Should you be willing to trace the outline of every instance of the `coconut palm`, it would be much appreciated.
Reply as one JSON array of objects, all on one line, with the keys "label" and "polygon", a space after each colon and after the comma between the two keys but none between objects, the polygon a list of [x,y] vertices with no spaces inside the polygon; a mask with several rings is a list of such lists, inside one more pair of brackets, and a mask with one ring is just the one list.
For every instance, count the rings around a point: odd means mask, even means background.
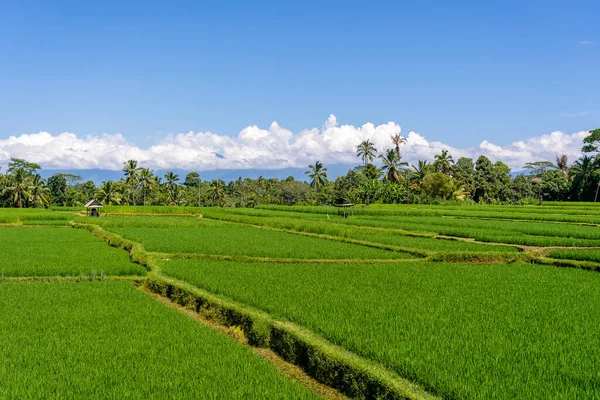
[{"label": "coconut palm", "polygon": [[568,156],[564,154],[563,155],[557,156],[556,157],[556,165],[557,169],[561,171],[564,175],[566,177],[568,177],[569,173],[568,162]]},{"label": "coconut palm", "polygon": [[49,195],[49,189],[39,174],[35,174],[31,180],[30,191],[31,189],[32,202],[34,207],[43,206],[47,206],[49,203],[48,197]]},{"label": "coconut palm", "polygon": [[591,189],[598,178],[598,161],[594,158],[588,156],[584,156],[573,163],[571,170],[571,175],[573,179],[573,188],[581,199],[591,194]]},{"label": "coconut palm", "polygon": [[177,184],[177,181],[179,181],[179,177],[178,175],[173,173],[174,172],[167,172],[164,176],[164,177],[166,180],[166,184],[170,187],[172,187]]},{"label": "coconut palm", "polygon": [[173,204],[174,203],[176,203],[176,201],[178,193],[177,187],[177,183],[179,180],[179,176],[176,174],[170,171],[165,174],[164,177],[166,181],[165,184],[167,186],[169,202]]},{"label": "coconut palm", "polygon": [[119,193],[119,189],[117,184],[113,181],[104,181],[101,186],[96,193],[95,197],[100,201],[108,205],[116,205],[120,204],[121,198],[121,193]]},{"label": "coconut palm", "polygon": [[401,179],[401,173],[404,168],[409,164],[405,162],[401,162],[401,158],[395,149],[387,149],[385,155],[379,155],[379,157],[382,161],[382,169],[384,172],[384,176],[383,180],[398,183]]},{"label": "coconut palm", "polygon": [[445,174],[449,175],[452,169],[452,165],[454,162],[453,158],[449,154],[447,150],[442,150],[441,154],[435,157],[435,160],[433,164],[434,168],[437,172],[441,172]]},{"label": "coconut palm", "polygon": [[325,184],[327,180],[327,170],[320,161],[316,161],[314,165],[309,165],[309,170],[306,171],[305,174],[308,175],[311,180],[310,186],[314,188],[319,192],[320,190]]},{"label": "coconut palm", "polygon": [[131,203],[135,205],[135,190],[139,183],[138,179],[139,177],[139,169],[137,165],[137,160],[129,160],[124,163],[123,170],[125,177],[125,182],[129,191],[130,195]]},{"label": "coconut palm", "polygon": [[374,146],[374,144],[367,139],[359,144],[357,148],[357,157],[361,158],[363,162],[365,167],[370,163],[368,162],[373,162],[377,150]]},{"label": "coconut palm", "polygon": [[225,190],[225,185],[219,180],[213,180],[210,185],[210,196],[212,200],[218,204],[224,199],[226,195]]},{"label": "coconut palm", "polygon": [[415,172],[416,176],[416,177],[419,182],[422,181],[425,176],[429,171],[430,173],[431,164],[426,160],[419,160],[417,166],[413,165],[412,166]]},{"label": "coconut palm", "polygon": [[142,168],[139,173],[139,184],[142,190],[143,196],[143,204],[146,205],[146,199],[148,191],[152,190],[156,181],[154,176],[151,170],[147,168]]},{"label": "coconut palm", "polygon": [[15,169],[9,184],[3,191],[3,194],[9,194],[12,199],[14,204],[19,208],[23,208],[24,201],[29,201],[31,197],[30,188],[30,177],[26,175],[26,171],[22,168]]},{"label": "coconut palm", "polygon": [[391,135],[391,138],[393,143],[395,147],[395,152],[396,152],[399,157],[400,155],[400,146],[401,144],[405,144],[407,141],[407,139],[399,135],[401,134],[393,134],[395,135]]}]

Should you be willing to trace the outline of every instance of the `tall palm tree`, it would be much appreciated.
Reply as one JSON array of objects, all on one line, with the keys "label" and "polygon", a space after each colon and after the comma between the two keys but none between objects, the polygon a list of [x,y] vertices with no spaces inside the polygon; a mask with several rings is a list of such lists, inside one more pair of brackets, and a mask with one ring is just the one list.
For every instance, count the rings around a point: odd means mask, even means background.
[{"label": "tall palm tree", "polygon": [[357,157],[361,158],[363,162],[365,167],[370,163],[368,162],[373,162],[377,150],[374,146],[374,144],[367,139],[359,144],[357,148]]},{"label": "tall palm tree", "polygon": [[147,192],[153,188],[156,181],[154,176],[151,170],[147,168],[142,168],[139,173],[139,184],[142,189],[143,197],[143,204],[146,205]]},{"label": "tall palm tree", "polygon": [[568,162],[568,156],[564,154],[559,156],[557,154],[556,159],[556,165],[557,169],[561,171],[564,175],[566,177],[568,177],[569,173]]},{"label": "tall palm tree", "polygon": [[573,187],[576,191],[581,200],[581,198],[586,197],[591,194],[592,189],[594,183],[598,178],[598,161],[595,159],[586,155],[576,161],[571,168],[571,174],[573,178]]},{"label": "tall palm tree", "polygon": [[384,172],[384,180],[399,183],[401,179],[401,173],[405,167],[409,164],[405,162],[401,162],[401,158],[395,149],[387,149],[385,155],[379,155],[379,157],[382,161],[382,169]]},{"label": "tall palm tree", "polygon": [[166,180],[165,184],[167,187],[168,193],[167,193],[170,200],[170,203],[176,203],[177,196],[178,192],[177,187],[177,181],[179,181],[179,176],[171,171],[168,171],[164,176],[165,180]]},{"label": "tall palm tree", "polygon": [[118,190],[118,185],[113,181],[104,181],[101,186],[96,193],[95,197],[100,201],[108,205],[118,205],[121,199],[121,195]]},{"label": "tall palm tree", "polygon": [[138,179],[140,170],[137,165],[137,160],[129,160],[124,163],[123,170],[125,177],[125,182],[130,193],[131,202],[135,205],[135,190],[139,183]]},{"label": "tall palm tree", "polygon": [[309,165],[309,170],[306,171],[305,174],[308,175],[311,180],[310,186],[314,188],[319,192],[320,190],[325,184],[327,180],[327,170],[320,161],[316,161],[314,165]]},{"label": "tall palm tree", "polygon": [[447,150],[442,150],[441,154],[435,157],[435,160],[433,164],[434,167],[437,172],[441,172],[449,175],[452,169],[452,165],[454,161],[452,157]]},{"label": "tall palm tree", "polygon": [[391,138],[393,143],[395,147],[395,152],[396,152],[399,157],[400,155],[400,146],[401,144],[405,144],[407,141],[407,139],[399,135],[401,134],[393,134],[395,135],[391,135]]},{"label": "tall palm tree", "polygon": [[49,193],[49,189],[45,182],[44,182],[39,174],[35,174],[31,180],[30,191],[31,189],[32,202],[34,207],[43,206],[47,206],[49,203],[48,197]]},{"label": "tall palm tree", "polygon": [[24,201],[29,201],[31,197],[30,188],[30,178],[22,167],[15,169],[9,184],[2,192],[5,193],[10,194],[13,200],[14,204],[19,208],[23,208]]},{"label": "tall palm tree", "polygon": [[171,187],[175,185],[178,180],[179,182],[179,177],[178,175],[173,173],[174,172],[167,172],[164,176],[164,177],[166,180],[166,184]]}]

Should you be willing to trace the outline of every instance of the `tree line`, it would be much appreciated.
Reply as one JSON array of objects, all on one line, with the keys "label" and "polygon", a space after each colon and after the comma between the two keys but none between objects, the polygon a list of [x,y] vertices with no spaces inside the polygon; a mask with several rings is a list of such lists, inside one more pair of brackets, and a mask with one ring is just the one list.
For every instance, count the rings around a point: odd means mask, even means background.
[{"label": "tree line", "polygon": [[381,203],[392,204],[412,203],[435,204],[445,202],[496,204],[527,204],[540,203],[545,200],[562,201],[596,201],[600,185],[600,129],[590,131],[584,141],[583,156],[569,166],[567,155],[557,155],[554,160],[531,161],[522,167],[527,173],[512,177],[508,166],[501,161],[493,162],[483,155],[476,159],[462,157],[456,160],[445,149],[431,161],[419,160],[414,166],[402,161],[401,149],[407,140],[399,135],[392,135],[389,147],[380,153],[368,139],[357,146],[356,155],[361,164],[333,180],[328,180],[326,167],[318,160],[305,171],[309,182],[299,181],[290,176],[283,180],[261,177],[257,179],[241,178],[226,183],[222,180],[203,181],[198,172],[191,172],[182,178],[173,172],[168,172],[161,177],[155,175],[151,169],[140,167],[135,159],[125,162],[122,169],[123,177],[115,181],[104,181],[98,186],[92,181],[83,182],[79,175],[57,173],[44,180],[38,172],[41,168],[38,164],[15,158],[11,159],[4,174],[0,169],[0,207],[14,207],[81,206],[93,197],[107,205],[176,205],[250,207],[260,204],[302,204]]}]

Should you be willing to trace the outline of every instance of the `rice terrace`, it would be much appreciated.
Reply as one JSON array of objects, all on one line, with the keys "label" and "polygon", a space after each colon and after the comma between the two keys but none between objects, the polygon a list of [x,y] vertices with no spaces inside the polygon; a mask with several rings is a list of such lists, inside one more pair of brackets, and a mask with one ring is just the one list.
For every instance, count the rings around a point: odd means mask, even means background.
[{"label": "rice terrace", "polygon": [[87,217],[81,208],[0,209],[0,317],[0,398],[30,398],[44,392],[60,398],[311,398],[502,399],[599,398],[600,320],[600,207],[593,203],[546,202],[543,206],[358,205],[350,217],[339,216],[332,206],[260,206],[253,208],[106,206],[100,218]]}]

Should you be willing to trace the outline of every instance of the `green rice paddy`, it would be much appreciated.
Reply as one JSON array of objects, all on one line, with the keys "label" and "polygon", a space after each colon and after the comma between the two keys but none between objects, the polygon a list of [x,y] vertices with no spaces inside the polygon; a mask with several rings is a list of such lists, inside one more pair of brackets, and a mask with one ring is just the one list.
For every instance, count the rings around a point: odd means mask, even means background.
[{"label": "green rice paddy", "polygon": [[144,267],[130,262],[128,254],[121,250],[107,246],[105,242],[93,236],[89,232],[78,229],[58,227],[24,228],[5,228],[0,228],[0,275],[4,277],[12,277],[43,276],[47,277],[73,275],[99,276],[106,275],[145,275],[147,271]]},{"label": "green rice paddy", "polygon": [[[600,339],[594,328],[600,321],[600,273],[527,264],[495,265],[428,264],[340,265],[235,263],[188,260],[172,260],[161,263],[161,270],[168,275],[268,312],[276,317],[306,326],[333,342],[385,365],[404,376],[416,379],[436,393],[452,398],[490,399],[497,398],[590,398],[600,390],[595,362],[600,356]],[[571,376],[578,376],[583,384],[574,386]]]},{"label": "green rice paddy", "polygon": [[88,283],[15,283],[0,285],[0,398],[7,399],[43,398],[114,399],[211,399],[222,398],[309,399],[317,397],[300,385],[285,378],[273,366],[233,340],[156,301],[133,287],[129,282],[92,282]]},{"label": "green rice paddy", "polygon": [[[357,206],[349,219],[338,216],[334,207],[306,207],[262,206],[252,209],[177,207],[106,207],[101,218],[84,217],[75,209],[0,210],[0,398],[33,398],[41,392],[62,398],[313,398],[312,383],[301,385],[288,378],[261,357],[228,337],[155,300],[132,284],[149,277],[200,289],[221,307],[233,307],[222,314],[246,324],[236,313],[248,309],[262,320],[291,324],[359,358],[352,368],[371,372],[373,364],[409,381],[433,395],[450,399],[548,399],[600,398],[600,377],[595,360],[600,359],[600,307],[600,274],[600,207],[592,203],[547,203],[543,206],[453,206],[387,205]],[[334,374],[334,364],[324,364],[320,379]],[[360,383],[338,382],[337,387],[360,387]],[[234,383],[226,387],[218,383],[226,380]]]}]

